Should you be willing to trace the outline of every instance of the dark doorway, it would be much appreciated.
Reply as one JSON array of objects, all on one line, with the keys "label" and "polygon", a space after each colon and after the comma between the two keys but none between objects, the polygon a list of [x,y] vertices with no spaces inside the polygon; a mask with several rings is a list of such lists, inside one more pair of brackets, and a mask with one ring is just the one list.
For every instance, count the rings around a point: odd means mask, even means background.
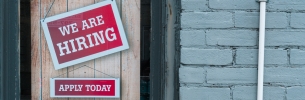
[{"label": "dark doorway", "polygon": [[140,84],[140,100],[149,100],[150,92],[150,76],[149,78],[150,72],[150,45],[151,25],[151,12],[150,0],[141,0],[141,61]]},{"label": "dark doorway", "polygon": [[30,100],[31,98],[31,21],[30,4],[30,0],[20,0],[20,84],[21,88],[20,90],[21,100]]}]

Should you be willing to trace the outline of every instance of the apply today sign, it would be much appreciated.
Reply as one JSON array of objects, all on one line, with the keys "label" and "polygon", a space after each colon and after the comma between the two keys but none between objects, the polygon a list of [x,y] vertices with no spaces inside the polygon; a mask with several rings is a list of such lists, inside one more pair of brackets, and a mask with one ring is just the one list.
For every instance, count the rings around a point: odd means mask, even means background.
[{"label": "apply today sign", "polygon": [[120,82],[119,78],[51,78],[50,81],[50,96],[53,97],[92,97],[111,98],[119,98],[120,96]]},{"label": "apply today sign", "polygon": [[115,1],[109,0],[95,4],[82,8],[61,14],[46,18],[41,20],[42,25],[49,49],[53,62],[54,66],[56,70],[90,60],[103,56],[124,50],[129,48],[129,46],[125,34],[118,10]]}]

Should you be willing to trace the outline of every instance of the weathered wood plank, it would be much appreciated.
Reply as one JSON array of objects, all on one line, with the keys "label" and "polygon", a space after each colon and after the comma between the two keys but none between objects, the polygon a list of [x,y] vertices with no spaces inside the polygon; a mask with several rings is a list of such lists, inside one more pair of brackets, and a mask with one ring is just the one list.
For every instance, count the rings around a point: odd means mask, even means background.
[{"label": "weathered wood plank", "polygon": [[127,50],[122,52],[122,65],[121,70],[122,82],[121,86],[124,87],[120,90],[122,90],[121,100],[140,100],[140,3],[141,5],[140,0],[122,0],[122,19],[125,31],[127,35],[127,39],[129,43],[130,48]]},{"label": "weathered wood plank", "polygon": [[[69,71],[68,76],[70,78],[93,78],[94,76],[94,70],[87,67],[84,67],[86,66],[84,65],[89,66],[94,68],[94,60],[90,60],[92,61],[89,61],[75,65],[72,67],[68,67]],[[94,0],[68,0],[68,10],[70,11],[80,8],[93,4],[94,4]],[[82,20],[84,19],[80,19],[78,20]],[[77,69],[78,68],[80,69]],[[71,71],[73,72],[70,72]]]},{"label": "weathered wood plank", "polygon": [[31,99],[33,100],[37,100],[39,99],[41,95],[40,96],[41,82],[41,77],[40,70],[41,72],[40,57],[41,57],[39,52],[40,48],[39,49],[40,41],[40,7],[39,9],[40,4],[39,0],[32,0],[31,3],[31,9],[30,7],[31,13],[31,96],[32,94]]},{"label": "weathered wood plank", "polygon": [[[111,54],[107,56],[102,57],[95,60],[95,67],[97,71],[95,71],[95,77],[98,78],[110,78],[111,76],[117,78],[120,78],[121,63],[120,52],[112,54]],[[121,100],[119,99],[100,99],[96,98],[96,100]],[[103,0],[94,0],[97,2],[95,3],[105,1]],[[120,0],[116,0],[117,4],[121,3],[120,2]],[[102,71],[104,73],[101,73]],[[101,72],[99,72],[100,70]],[[110,76],[108,76],[109,74]]]},{"label": "weathered wood plank", "polygon": [[[120,53],[117,53],[113,54],[103,57],[100,58],[95,60],[95,67],[97,71],[95,71],[95,77],[98,78],[111,78],[115,77],[116,78],[120,78],[120,71],[121,67],[119,66],[121,66],[120,61],[121,63],[120,58]],[[98,100],[121,100],[119,99],[95,99]]]},{"label": "weathered wood plank", "polygon": [[[55,70],[52,61],[48,47],[43,31],[42,27],[41,29],[41,32],[42,34],[40,38],[41,38],[41,48],[42,66],[41,68],[42,72],[42,100],[50,100],[55,99],[57,100],[57,98],[50,98],[50,88],[49,90],[50,84],[50,78],[59,77],[66,77],[67,69],[68,68],[64,68],[59,70]],[[66,0],[55,0],[53,7],[51,8],[49,13],[48,16],[52,16],[58,14],[63,13],[67,11],[67,4]],[[52,3],[53,0],[41,0],[41,18],[43,18],[46,13],[47,13],[51,3]],[[62,76],[59,76],[60,75]]]},{"label": "weathered wood plank", "polygon": [[[120,3],[121,5],[121,0],[115,0],[119,11],[121,10],[121,6]],[[95,3],[105,1],[107,0],[95,0]]]},{"label": "weathered wood plank", "polygon": [[[75,65],[72,67],[68,67],[69,72],[68,75],[69,78],[94,78],[94,70],[84,66],[88,66],[94,68],[94,60],[91,60],[89,61]],[[68,0],[68,11],[70,11],[83,7],[93,4],[94,4],[95,1],[93,0]],[[89,98],[83,99],[85,98],[80,99],[76,98],[71,98],[68,100],[94,100],[93,98]],[[81,19],[79,20],[84,20],[82,19]]]},{"label": "weathered wood plank", "polygon": [[[87,67],[81,67],[84,66],[89,66],[93,68],[94,68],[94,60],[90,60],[92,61],[89,61],[75,65],[71,67],[68,67],[69,72],[68,75],[69,78],[93,78],[94,76],[94,70]],[[93,4],[94,4],[95,1],[93,0],[68,0],[68,11],[70,11],[80,8]],[[80,18],[79,20],[85,20]],[[77,69],[78,68],[80,69]]]}]

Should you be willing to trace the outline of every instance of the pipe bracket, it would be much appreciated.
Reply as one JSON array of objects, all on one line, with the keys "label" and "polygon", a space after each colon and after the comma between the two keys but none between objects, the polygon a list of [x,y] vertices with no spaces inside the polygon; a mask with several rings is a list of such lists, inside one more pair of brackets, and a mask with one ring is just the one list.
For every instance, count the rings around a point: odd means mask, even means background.
[{"label": "pipe bracket", "polygon": [[269,2],[269,0],[255,0],[258,2]]}]

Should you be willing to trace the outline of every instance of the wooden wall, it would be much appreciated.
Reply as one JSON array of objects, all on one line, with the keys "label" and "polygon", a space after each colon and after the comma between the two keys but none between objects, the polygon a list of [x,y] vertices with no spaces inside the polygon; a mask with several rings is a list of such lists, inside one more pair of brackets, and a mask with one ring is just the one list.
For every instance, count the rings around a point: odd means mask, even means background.
[{"label": "wooden wall", "polygon": [[[82,65],[86,65],[96,69],[112,76],[121,78],[121,99],[94,99],[97,100],[140,100],[140,0],[116,0],[117,4],[119,8],[120,12],[127,38],[130,48],[127,50],[96,59],[66,68],[55,70],[52,61],[46,41],[40,22],[41,19],[43,19],[49,8],[53,0],[31,0],[31,61],[31,84],[32,84],[31,88],[32,100],[56,100],[59,98],[50,98],[49,82],[51,78],[59,76],[59,77],[76,78],[108,78],[108,76],[92,69],[85,67],[81,67]],[[99,2],[104,0],[55,0],[53,6],[50,10],[48,16],[50,16],[62,13],[86,6]],[[64,98],[59,99],[62,100],[95,100],[93,99],[86,99]]]}]

